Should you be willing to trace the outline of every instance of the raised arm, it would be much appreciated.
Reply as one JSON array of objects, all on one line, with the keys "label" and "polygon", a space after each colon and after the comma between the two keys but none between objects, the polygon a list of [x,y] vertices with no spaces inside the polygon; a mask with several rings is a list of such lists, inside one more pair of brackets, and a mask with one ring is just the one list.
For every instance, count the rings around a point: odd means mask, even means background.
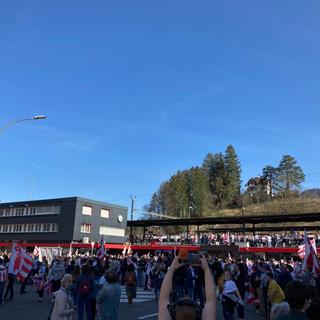
[{"label": "raised arm", "polygon": [[202,256],[201,261],[201,265],[204,271],[205,275],[205,289],[206,301],[205,306],[202,313],[202,320],[216,320],[216,289],[213,277],[212,276],[208,263],[205,257],[206,256]]},{"label": "raised arm", "polygon": [[170,301],[170,294],[172,290],[172,280],[174,271],[183,265],[179,263],[178,258],[176,255],[170,267],[165,276],[161,287],[159,303],[159,311],[158,320],[166,320],[170,319],[170,315],[168,310],[167,307]]}]

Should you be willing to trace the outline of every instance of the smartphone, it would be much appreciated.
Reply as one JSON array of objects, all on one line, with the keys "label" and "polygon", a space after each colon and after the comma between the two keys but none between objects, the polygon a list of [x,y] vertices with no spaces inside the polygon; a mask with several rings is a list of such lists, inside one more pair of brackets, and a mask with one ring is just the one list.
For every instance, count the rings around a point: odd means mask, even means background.
[{"label": "smartphone", "polygon": [[185,261],[183,262],[190,265],[201,265],[201,259],[200,261],[201,255],[199,254],[188,254],[188,255]]}]

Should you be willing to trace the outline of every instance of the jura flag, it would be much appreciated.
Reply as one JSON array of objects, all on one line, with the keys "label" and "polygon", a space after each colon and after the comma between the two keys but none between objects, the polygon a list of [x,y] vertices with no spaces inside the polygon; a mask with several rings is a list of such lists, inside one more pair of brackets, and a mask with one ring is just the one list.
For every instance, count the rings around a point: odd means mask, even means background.
[{"label": "jura flag", "polygon": [[39,247],[37,246],[35,246],[33,253],[34,256],[39,256]]},{"label": "jura flag", "polygon": [[[303,259],[305,255],[305,244],[301,245],[299,245],[298,248],[298,254],[299,258]],[[311,239],[311,241],[309,238],[309,241],[311,245],[312,246],[315,253],[317,254],[317,250],[316,246],[315,239]]]},{"label": "jura flag", "polygon": [[316,251],[315,251],[313,246],[308,238],[306,231],[305,230],[304,239],[304,243],[305,253],[303,263],[303,267],[304,269],[308,267],[312,270],[313,273],[319,273],[320,271],[319,261],[317,257]]},{"label": "jura flag", "polygon": [[23,281],[28,275],[32,268],[33,262],[33,260],[31,256],[26,253],[24,249],[23,249],[19,246],[17,244],[13,243],[9,265],[8,269],[8,273],[15,274],[19,280]]},{"label": "jura flag", "polygon": [[128,247],[126,243],[122,252],[123,255],[125,256],[127,252],[127,249]]},{"label": "jura flag", "polygon": [[105,254],[105,246],[104,246],[105,244],[103,238],[103,237],[102,235],[100,242],[100,246],[97,252],[97,255],[100,260],[102,260],[104,258]]}]

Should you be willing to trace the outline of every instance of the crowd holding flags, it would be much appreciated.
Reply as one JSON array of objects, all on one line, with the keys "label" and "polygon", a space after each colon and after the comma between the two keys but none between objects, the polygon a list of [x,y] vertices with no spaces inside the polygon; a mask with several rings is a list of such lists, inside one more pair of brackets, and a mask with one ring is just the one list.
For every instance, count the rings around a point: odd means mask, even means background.
[{"label": "crowd holding flags", "polygon": [[13,243],[11,254],[11,256],[8,269],[8,273],[15,274],[17,278],[21,281],[24,281],[25,279],[28,275],[32,268],[33,262],[33,258],[28,254],[26,252],[23,248],[19,246],[15,243]]},{"label": "crowd holding flags", "polygon": [[33,256],[39,256],[40,251],[38,246],[35,246],[33,253]]},{"label": "crowd holding flags", "polygon": [[100,242],[100,245],[97,251],[97,255],[100,260],[102,260],[104,258],[105,254],[105,243],[102,235]]},{"label": "crowd holding flags", "polygon": [[317,251],[316,247],[315,242],[312,243],[310,239],[308,237],[306,231],[304,233],[304,252],[303,265],[303,269],[306,269],[307,267],[311,269],[313,273],[320,273],[320,268],[319,261],[317,255]]},{"label": "crowd holding flags", "polygon": [[132,255],[133,252],[131,248],[131,245],[126,243],[124,246],[124,248],[122,252],[122,253],[124,256],[127,255]]}]

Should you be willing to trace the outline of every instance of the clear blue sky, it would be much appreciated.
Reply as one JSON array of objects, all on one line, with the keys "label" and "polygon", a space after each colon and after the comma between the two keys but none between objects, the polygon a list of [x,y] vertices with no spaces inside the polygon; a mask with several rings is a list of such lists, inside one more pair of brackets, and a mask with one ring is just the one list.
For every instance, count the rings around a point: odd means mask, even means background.
[{"label": "clear blue sky", "polygon": [[229,143],[234,145],[241,161],[244,181],[260,172],[265,164],[277,165],[283,154],[290,154],[296,157],[307,176],[303,188],[320,187],[320,107],[320,5],[319,1],[237,1],[175,1],[171,0],[153,1],[39,1],[8,1],[0,3],[0,126],[12,120],[39,114],[48,115],[47,121],[18,124],[0,136],[1,159],[0,164],[0,199],[4,201],[29,199],[32,188],[34,199],[76,195],[130,206],[130,194],[137,194],[137,207],[142,207],[162,182],[178,170],[201,164],[203,158],[209,152],[223,151]]}]

